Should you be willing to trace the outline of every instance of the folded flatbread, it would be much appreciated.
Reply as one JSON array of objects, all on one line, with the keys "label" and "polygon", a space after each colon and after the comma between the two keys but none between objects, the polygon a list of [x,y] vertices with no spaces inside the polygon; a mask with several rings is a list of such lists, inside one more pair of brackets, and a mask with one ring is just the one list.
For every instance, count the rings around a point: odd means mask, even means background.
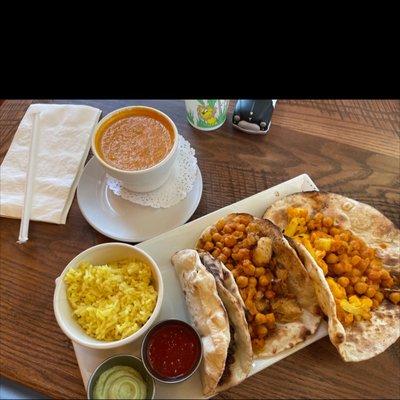
[{"label": "folded flatbread", "polygon": [[[283,236],[279,228],[269,221],[263,220],[244,213],[234,213],[227,216],[223,219],[228,223],[234,220],[234,218],[241,215],[251,219],[252,223],[257,224],[259,231],[259,243],[265,238],[269,238],[272,245],[272,256],[276,261],[279,270],[287,272],[287,286],[292,298],[285,298],[277,299],[274,304],[276,307],[277,315],[282,315],[281,319],[278,318],[275,329],[269,333],[265,340],[265,344],[263,348],[255,353],[255,357],[260,358],[274,355],[294,346],[316,332],[321,320],[320,311],[313,284],[299,258],[294,250]],[[207,236],[210,236],[216,229],[217,224],[206,228],[201,235],[197,243],[196,247],[200,250],[205,242]],[[294,318],[285,318],[292,307],[298,309],[298,317]],[[240,296],[239,292],[236,296]],[[277,282],[281,279],[276,279]]]},{"label": "folded flatbread", "polygon": [[[400,275],[400,232],[389,219],[371,206],[337,194],[320,192],[305,192],[290,195],[276,202],[266,210],[264,217],[272,221],[282,229],[286,227],[288,223],[287,209],[290,207],[307,209],[309,215],[313,215],[317,212],[321,212],[326,216],[332,217],[339,227],[350,231],[365,242],[368,246],[376,250],[376,255],[383,261],[383,268],[389,271],[393,276]],[[342,358],[346,361],[359,361],[368,359],[382,352],[400,337],[400,307],[385,299],[372,313],[372,319],[355,322],[349,326],[344,326],[337,317],[337,310],[335,300],[322,270],[306,248],[300,243],[290,239],[290,244],[296,249],[314,284],[320,305],[329,320],[329,335],[332,342],[337,348]]]},{"label": "folded flatbread", "polygon": [[235,281],[229,270],[207,253],[199,253],[194,250],[188,249],[177,252],[172,258],[172,263],[175,268],[183,290],[188,308],[195,326],[202,338],[203,348],[203,360],[201,374],[204,395],[210,396],[235,385],[244,380],[250,372],[252,360],[252,354],[251,341],[248,329],[243,306]]}]

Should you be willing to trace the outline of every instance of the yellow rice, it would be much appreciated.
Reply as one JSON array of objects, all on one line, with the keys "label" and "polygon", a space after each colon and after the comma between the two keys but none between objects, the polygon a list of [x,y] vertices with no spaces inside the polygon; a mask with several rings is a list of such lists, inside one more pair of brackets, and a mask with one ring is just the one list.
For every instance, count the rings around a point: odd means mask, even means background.
[{"label": "yellow rice", "polygon": [[73,314],[79,324],[88,335],[99,340],[108,341],[118,340],[127,337],[141,328],[150,317],[155,307],[157,299],[157,293],[152,283],[153,279],[150,266],[140,261],[130,259],[97,266],[82,261],[77,268],[70,268],[65,277],[65,282],[67,286],[67,297],[73,310]]}]

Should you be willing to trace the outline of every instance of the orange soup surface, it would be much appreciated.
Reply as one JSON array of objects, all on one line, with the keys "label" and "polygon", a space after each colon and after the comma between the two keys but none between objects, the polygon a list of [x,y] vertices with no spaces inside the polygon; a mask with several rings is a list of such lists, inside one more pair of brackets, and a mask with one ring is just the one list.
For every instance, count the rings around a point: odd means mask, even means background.
[{"label": "orange soup surface", "polygon": [[167,128],[158,120],[148,116],[135,115],[120,119],[110,125],[103,134],[100,140],[100,150],[105,161],[113,167],[124,170],[141,170],[149,168],[157,164],[168,155],[173,145],[173,140],[171,135]]}]

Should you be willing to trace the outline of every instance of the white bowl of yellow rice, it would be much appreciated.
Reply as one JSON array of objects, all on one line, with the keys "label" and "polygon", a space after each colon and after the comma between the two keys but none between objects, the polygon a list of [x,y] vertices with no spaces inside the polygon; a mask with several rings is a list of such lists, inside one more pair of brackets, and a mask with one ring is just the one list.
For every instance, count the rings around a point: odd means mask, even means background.
[{"label": "white bowl of yellow rice", "polygon": [[160,271],[154,260],[145,252],[131,245],[123,243],[105,243],[90,248],[77,255],[66,267],[62,273],[56,280],[53,304],[56,319],[61,329],[72,341],[87,347],[99,349],[108,349],[118,347],[134,341],[143,335],[151,326],[156,319],[160,311],[163,298],[163,283]]}]

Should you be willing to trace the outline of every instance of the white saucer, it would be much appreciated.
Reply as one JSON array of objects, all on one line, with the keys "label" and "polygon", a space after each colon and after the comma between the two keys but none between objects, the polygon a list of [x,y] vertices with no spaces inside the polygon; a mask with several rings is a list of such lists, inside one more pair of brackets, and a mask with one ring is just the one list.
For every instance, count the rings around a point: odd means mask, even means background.
[{"label": "white saucer", "polygon": [[131,242],[141,242],[184,224],[194,213],[201,199],[203,185],[201,173],[199,167],[193,188],[186,198],[170,208],[153,208],[135,204],[116,195],[106,185],[106,172],[94,157],[86,164],[77,189],[77,196],[78,204],[83,215],[90,225],[102,234],[118,241]]}]

